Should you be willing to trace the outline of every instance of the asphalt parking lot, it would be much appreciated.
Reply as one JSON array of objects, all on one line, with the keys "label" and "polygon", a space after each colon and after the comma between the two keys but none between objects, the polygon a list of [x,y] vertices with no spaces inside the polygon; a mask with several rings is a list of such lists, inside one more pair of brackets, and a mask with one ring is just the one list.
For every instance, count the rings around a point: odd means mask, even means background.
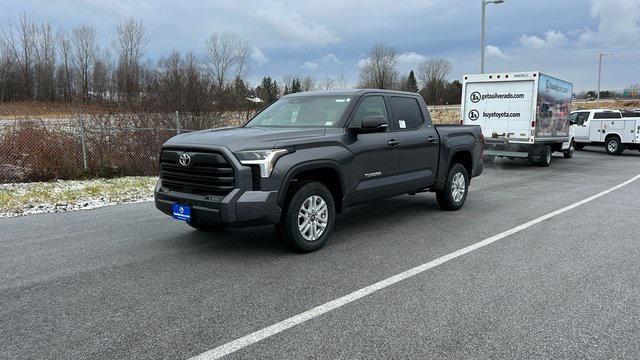
[{"label": "asphalt parking lot", "polygon": [[[412,268],[424,264],[609,189],[640,174],[640,153],[628,151],[621,156],[607,156],[602,149],[588,148],[568,160],[555,156],[549,168],[539,168],[520,161],[498,160],[473,181],[465,208],[457,212],[440,212],[432,193],[401,197],[350,209],[338,219],[334,236],[323,250],[306,255],[292,254],[282,247],[269,227],[200,233],[159,213],[150,202],[62,214],[37,215],[0,220],[0,358],[183,359],[197,355]],[[233,352],[228,358],[346,358],[636,358],[640,351],[640,221],[640,179],[602,196],[359,299]]]}]

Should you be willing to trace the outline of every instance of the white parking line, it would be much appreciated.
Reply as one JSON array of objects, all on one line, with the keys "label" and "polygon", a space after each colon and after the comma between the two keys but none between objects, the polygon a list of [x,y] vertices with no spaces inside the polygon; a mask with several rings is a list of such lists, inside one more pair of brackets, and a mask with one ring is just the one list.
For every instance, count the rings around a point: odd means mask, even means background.
[{"label": "white parking line", "polygon": [[326,303],[244,336],[193,357],[189,360],[201,360],[218,359],[300,324],[343,306],[392,285],[412,277],[451,260],[486,246],[499,240],[528,228],[543,221],[585,204],[603,196],[639,179],[640,174],[622,183],[585,199],[544,215],[496,235],[453,252],[378,282]]}]

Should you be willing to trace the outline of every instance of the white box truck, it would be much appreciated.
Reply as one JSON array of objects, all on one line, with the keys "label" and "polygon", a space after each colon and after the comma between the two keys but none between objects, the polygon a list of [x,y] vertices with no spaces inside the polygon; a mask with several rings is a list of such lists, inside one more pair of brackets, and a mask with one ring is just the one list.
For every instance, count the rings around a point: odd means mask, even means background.
[{"label": "white box truck", "polygon": [[625,149],[634,150],[640,150],[640,112],[637,111],[601,109],[591,109],[587,110],[579,110],[571,113],[571,125],[575,135],[575,143],[578,150],[588,144],[595,145],[603,145],[607,153],[618,155],[622,153]]},{"label": "white box truck", "polygon": [[571,140],[570,113],[573,87],[571,83],[537,72],[513,72],[508,73],[474,74],[464,76],[462,92],[461,113],[464,124],[481,126],[485,140],[484,161],[491,162],[496,157],[506,157],[510,159],[521,158],[529,159],[540,166],[549,166],[553,151],[561,151],[566,159],[572,157],[575,146]]}]

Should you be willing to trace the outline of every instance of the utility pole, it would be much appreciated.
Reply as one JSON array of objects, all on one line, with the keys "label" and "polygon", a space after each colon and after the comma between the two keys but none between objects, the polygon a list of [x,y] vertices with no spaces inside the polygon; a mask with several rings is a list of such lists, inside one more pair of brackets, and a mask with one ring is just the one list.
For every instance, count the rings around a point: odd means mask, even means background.
[{"label": "utility pole", "polygon": [[598,104],[600,102],[601,82],[602,62],[602,57],[605,56],[611,56],[614,54],[608,53],[599,53],[599,59],[598,72],[597,91],[597,100]]},{"label": "utility pole", "polygon": [[482,0],[482,8],[481,31],[481,64],[480,73],[484,73],[485,55],[485,25],[486,5],[491,3],[496,4],[504,3],[505,0]]}]

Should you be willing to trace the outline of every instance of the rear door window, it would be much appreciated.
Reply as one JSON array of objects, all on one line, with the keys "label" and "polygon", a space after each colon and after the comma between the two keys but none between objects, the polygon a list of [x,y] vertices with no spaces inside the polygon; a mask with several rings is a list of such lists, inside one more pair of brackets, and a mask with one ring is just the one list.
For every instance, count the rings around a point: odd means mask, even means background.
[{"label": "rear door window", "polygon": [[622,112],[622,117],[625,118],[631,118],[640,117],[640,112],[634,112],[628,111],[626,112]]},{"label": "rear door window", "polygon": [[415,98],[409,97],[391,96],[390,99],[392,110],[399,129],[402,130],[416,129],[423,125],[424,121],[420,107],[418,102]]},{"label": "rear door window", "polygon": [[621,114],[618,112],[596,112],[594,115],[594,119],[619,119],[621,118]]}]

